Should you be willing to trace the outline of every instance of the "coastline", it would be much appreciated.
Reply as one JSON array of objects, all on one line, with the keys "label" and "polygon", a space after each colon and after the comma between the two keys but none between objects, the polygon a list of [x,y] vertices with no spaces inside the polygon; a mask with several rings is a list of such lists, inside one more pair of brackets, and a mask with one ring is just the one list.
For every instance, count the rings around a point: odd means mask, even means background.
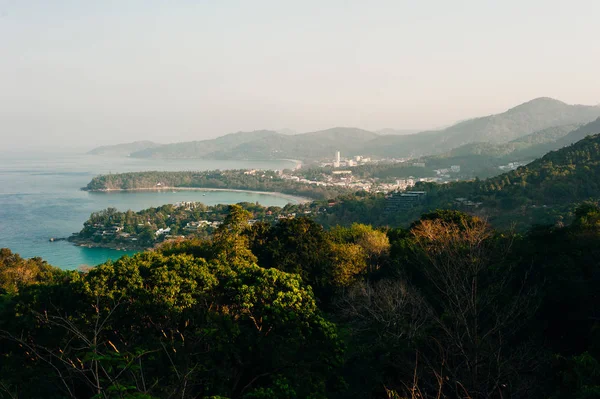
[{"label": "coastline", "polygon": [[294,159],[281,159],[279,160],[287,161],[295,163],[294,169],[292,170],[296,170],[302,168],[303,164],[304,163],[300,160]]},{"label": "coastline", "polygon": [[132,246],[118,245],[111,243],[96,243],[92,241],[75,238],[72,236],[66,240],[71,244],[78,247],[86,248],[90,248],[109,249],[119,251],[133,251],[142,252],[147,251],[152,249],[153,247]]},{"label": "coastline", "polygon": [[97,193],[122,192],[151,191],[164,191],[168,190],[181,191],[203,191],[207,192],[214,191],[241,192],[265,195],[270,195],[290,200],[298,204],[308,203],[314,201],[312,198],[305,197],[277,192],[257,191],[253,190],[235,189],[214,188],[194,187],[174,187],[164,186],[159,188],[152,187],[152,188],[117,189],[83,190],[85,191]]}]

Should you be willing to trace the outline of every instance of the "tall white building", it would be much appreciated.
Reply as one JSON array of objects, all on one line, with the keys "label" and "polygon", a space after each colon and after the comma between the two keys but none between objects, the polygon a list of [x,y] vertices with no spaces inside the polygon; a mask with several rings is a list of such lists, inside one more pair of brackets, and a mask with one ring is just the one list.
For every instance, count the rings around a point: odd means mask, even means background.
[{"label": "tall white building", "polygon": [[339,150],[338,152],[337,150],[335,159],[334,161],[334,165],[332,165],[336,168],[340,166],[341,159],[341,155]]}]

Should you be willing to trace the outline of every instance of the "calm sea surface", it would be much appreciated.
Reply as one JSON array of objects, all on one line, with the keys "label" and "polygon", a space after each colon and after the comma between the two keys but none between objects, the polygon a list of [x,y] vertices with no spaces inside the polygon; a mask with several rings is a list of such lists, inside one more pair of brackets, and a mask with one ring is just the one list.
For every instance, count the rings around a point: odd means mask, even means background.
[{"label": "calm sea surface", "polygon": [[148,160],[124,158],[109,158],[89,155],[57,154],[30,154],[0,153],[0,247],[6,247],[26,258],[38,256],[61,268],[70,269],[83,265],[97,265],[109,259],[116,259],[129,252],[104,249],[77,247],[67,242],[49,242],[49,237],[66,237],[79,230],[92,212],[111,207],[124,211],[129,209],[136,210],[181,201],[199,201],[209,205],[245,202],[258,202],[265,205],[283,206],[291,200],[275,196],[240,192],[202,192],[198,191],[160,192],[89,193],[80,190],[96,175],[110,172],[114,173],[153,170],[166,171],[256,168],[267,169],[279,169],[293,167],[292,163],[285,161],[218,161],[196,160]]}]

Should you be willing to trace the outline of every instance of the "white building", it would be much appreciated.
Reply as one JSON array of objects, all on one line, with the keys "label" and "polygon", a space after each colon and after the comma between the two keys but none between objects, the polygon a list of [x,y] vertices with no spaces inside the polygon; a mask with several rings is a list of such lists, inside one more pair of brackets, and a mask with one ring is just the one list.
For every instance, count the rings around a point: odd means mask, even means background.
[{"label": "white building", "polygon": [[155,236],[157,236],[169,233],[171,230],[169,226],[168,228],[164,229],[162,228],[158,229],[155,233]]},{"label": "white building", "polygon": [[414,179],[410,178],[406,179],[402,179],[396,180],[396,187],[401,190],[404,190],[415,185],[415,183]]},{"label": "white building", "polygon": [[334,168],[336,168],[340,167],[341,160],[341,156],[340,151],[337,151],[335,157],[335,159],[333,163]]}]

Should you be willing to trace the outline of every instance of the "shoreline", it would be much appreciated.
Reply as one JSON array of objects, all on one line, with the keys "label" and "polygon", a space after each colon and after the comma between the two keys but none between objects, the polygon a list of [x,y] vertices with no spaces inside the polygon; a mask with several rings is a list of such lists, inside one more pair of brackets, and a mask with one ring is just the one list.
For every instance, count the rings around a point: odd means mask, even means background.
[{"label": "shoreline", "polygon": [[198,187],[174,187],[164,186],[159,188],[151,187],[153,188],[114,189],[83,190],[93,193],[127,192],[146,191],[166,191],[170,190],[179,191],[203,191],[207,192],[214,191],[237,192],[250,193],[262,195],[270,195],[294,201],[298,204],[302,204],[314,201],[314,199],[295,195],[278,192],[273,192],[238,189],[210,188]]},{"label": "shoreline", "polygon": [[303,164],[303,162],[299,160],[295,159],[281,159],[279,160],[287,161],[295,163],[294,169],[292,170],[297,170],[302,168]]},{"label": "shoreline", "polygon": [[99,244],[80,241],[68,241],[73,245],[77,247],[92,249],[93,248],[103,249],[107,249],[125,252],[132,252],[130,251],[143,252],[148,251],[152,249],[152,247],[147,248],[137,247],[132,247],[107,245],[103,245]]}]

